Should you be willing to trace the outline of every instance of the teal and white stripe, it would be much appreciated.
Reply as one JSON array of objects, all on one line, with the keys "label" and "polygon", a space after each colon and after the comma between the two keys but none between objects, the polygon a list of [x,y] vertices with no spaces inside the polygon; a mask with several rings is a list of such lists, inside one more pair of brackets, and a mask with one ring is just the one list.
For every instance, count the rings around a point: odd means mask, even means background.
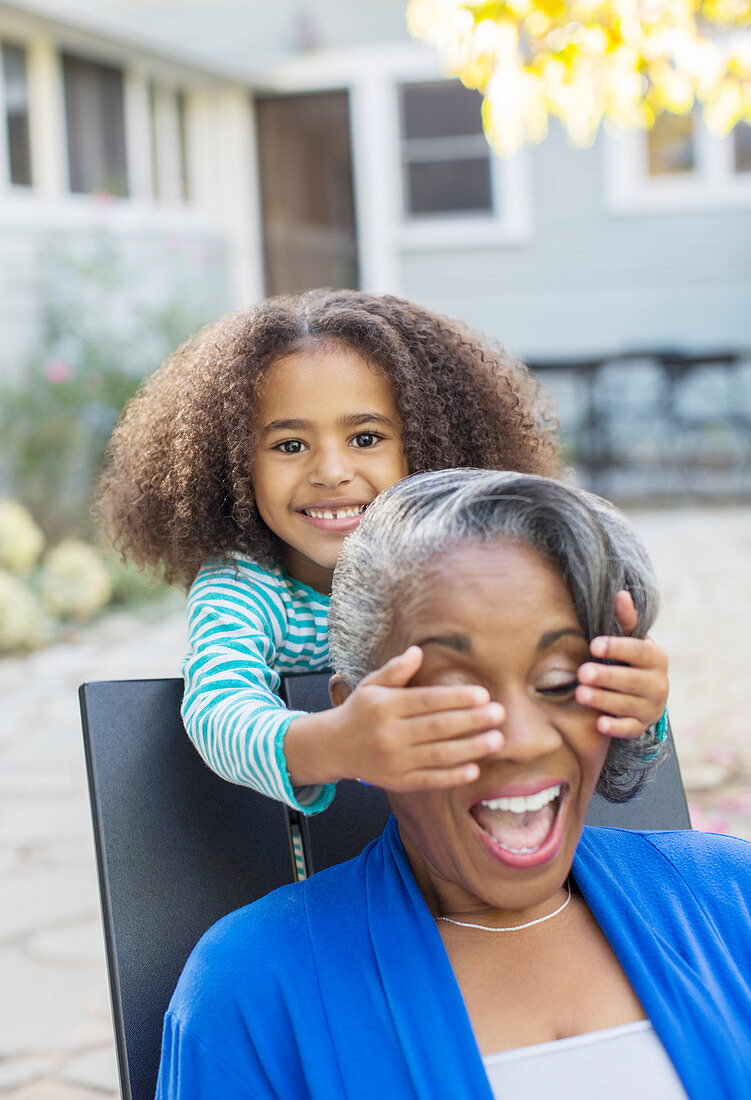
[{"label": "teal and white stripe", "polygon": [[207,765],[229,781],[247,786],[309,814],[324,809],[333,796],[333,786],[291,787],[284,762],[283,738],[291,719],[305,712],[289,711],[276,694],[281,675],[326,669],[329,660],[327,619],[330,598],[289,577],[280,566],[266,569],[240,555],[230,565],[207,564],[200,570],[187,598],[189,651],[183,665],[185,688],[182,713],[186,730]]}]

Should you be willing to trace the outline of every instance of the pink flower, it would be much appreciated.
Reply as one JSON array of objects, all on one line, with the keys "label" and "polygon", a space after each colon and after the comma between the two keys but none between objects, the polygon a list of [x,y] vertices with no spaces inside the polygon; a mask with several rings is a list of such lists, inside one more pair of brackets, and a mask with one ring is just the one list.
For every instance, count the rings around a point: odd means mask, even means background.
[{"label": "pink flower", "polygon": [[51,358],[45,364],[43,370],[44,377],[50,382],[54,384],[62,384],[71,380],[74,372],[72,366],[65,360],[61,358]]}]

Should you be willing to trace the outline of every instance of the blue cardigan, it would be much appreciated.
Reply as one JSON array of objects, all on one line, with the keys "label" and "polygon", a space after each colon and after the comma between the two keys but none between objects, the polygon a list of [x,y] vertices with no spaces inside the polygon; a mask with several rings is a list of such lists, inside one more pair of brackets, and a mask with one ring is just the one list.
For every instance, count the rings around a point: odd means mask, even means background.
[{"label": "blue cardigan", "polygon": [[[466,1010],[435,924],[413,877],[393,817],[383,834],[356,859],[316,875],[303,884],[284,888],[224,918],[206,933],[188,960],[165,1019],[157,1100],[232,1100],[251,1097],[290,1100],[357,1100],[369,1096],[394,1100],[493,1100]],[[731,838],[688,832],[639,832],[586,827],[577,850],[572,872],[581,892],[615,952],[673,1062],[691,1100],[743,1100],[751,1097],[751,845]]]}]

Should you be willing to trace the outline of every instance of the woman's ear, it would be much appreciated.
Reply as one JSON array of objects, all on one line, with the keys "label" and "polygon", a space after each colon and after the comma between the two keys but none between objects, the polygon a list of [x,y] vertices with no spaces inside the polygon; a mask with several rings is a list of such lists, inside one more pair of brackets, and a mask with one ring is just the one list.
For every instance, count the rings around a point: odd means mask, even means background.
[{"label": "woman's ear", "polygon": [[353,691],[352,687],[343,677],[338,674],[334,674],[330,679],[329,684],[329,694],[334,707],[342,705]]}]

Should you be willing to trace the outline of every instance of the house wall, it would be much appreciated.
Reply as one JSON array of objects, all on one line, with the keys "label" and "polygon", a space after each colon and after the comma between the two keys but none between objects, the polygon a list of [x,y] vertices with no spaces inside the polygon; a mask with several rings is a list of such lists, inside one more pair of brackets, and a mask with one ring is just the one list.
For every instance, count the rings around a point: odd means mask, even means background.
[{"label": "house wall", "polygon": [[[396,293],[462,319],[499,339],[510,351],[531,362],[631,354],[601,370],[543,370],[539,373],[559,418],[566,450],[587,485],[610,496],[747,494],[751,488],[751,173],[731,173],[727,142],[703,141],[701,168],[692,179],[655,180],[645,171],[645,137],[601,137],[590,150],[572,150],[556,127],[543,145],[492,164],[496,199],[491,212],[474,216],[409,220],[404,209],[397,87],[403,82],[440,80],[441,71],[432,52],[411,45],[375,46],[298,57],[268,71],[263,84],[281,93],[349,89],[361,280],[364,289]],[[673,372],[641,352],[670,350],[693,354],[728,350],[739,354],[707,367],[698,362]]]},{"label": "house wall", "polygon": [[551,358],[649,348],[751,348],[751,203],[728,207],[719,199],[715,206],[624,212],[613,209],[606,190],[608,147],[603,137],[590,150],[571,150],[557,127],[544,144],[529,153],[529,176],[532,196],[529,236],[507,247],[401,251],[400,286],[403,294],[460,317],[490,333],[524,358]]},{"label": "house wall", "polygon": [[[127,72],[132,199],[114,202],[107,218],[127,253],[135,255],[163,240],[165,255],[176,237],[213,257],[210,265],[184,264],[182,271],[207,298],[207,312],[258,299],[263,293],[255,151],[249,88],[294,92],[349,89],[362,287],[399,293],[463,318],[494,335],[524,358],[544,358],[668,346],[686,348],[751,347],[751,185],[731,196],[705,185],[698,201],[643,201],[637,190],[623,194],[623,149],[602,136],[591,150],[571,151],[556,127],[546,142],[509,162],[496,160],[494,172],[503,216],[473,227],[460,219],[440,225],[405,225],[401,207],[400,138],[395,88],[399,81],[441,77],[436,53],[406,39],[403,0],[373,3],[316,0],[304,9],[290,0],[273,5],[257,0],[223,3],[221,27],[211,5],[194,5],[184,12],[172,45],[219,59],[219,41],[229,43],[222,57],[228,68],[246,67],[248,85],[88,33],[39,19],[0,3],[0,34],[35,45],[37,147],[44,151],[39,163],[34,216],[14,223],[28,198],[6,188],[0,199],[0,322],[8,335],[3,372],[32,346],[39,328],[40,261],[51,233],[59,239],[102,217],[82,196],[66,195],[59,70],[55,69],[56,50],[64,47],[122,64]],[[149,196],[150,161],[144,115],[145,82],[153,74],[189,89],[194,195],[189,205],[154,203]],[[146,8],[140,29],[145,42],[160,29]],[[111,14],[106,0],[89,4],[91,22]],[[87,8],[64,0],[59,11]]]},{"label": "house wall", "polygon": [[[29,45],[35,185],[32,189],[8,187],[4,146],[0,144],[0,380],[22,375],[25,362],[38,350],[51,304],[76,310],[116,333],[125,313],[162,312],[172,325],[182,310],[183,333],[222,311],[263,297],[260,212],[252,102],[253,90],[266,94],[348,90],[361,287],[400,294],[456,316],[489,333],[527,361],[561,359],[654,349],[741,351],[741,363],[689,371],[680,391],[667,396],[665,372],[637,355],[598,376],[597,389],[583,390],[581,373],[544,372],[570,438],[587,431],[595,397],[616,433],[624,429],[626,452],[654,462],[655,440],[665,440],[676,456],[703,454],[727,486],[726,462],[747,452],[751,412],[751,174],[730,171],[730,144],[699,135],[699,168],[691,179],[653,180],[646,174],[644,136],[601,136],[591,150],[573,151],[555,126],[543,145],[492,165],[493,210],[480,216],[411,220],[404,214],[398,85],[443,77],[436,52],[406,39],[403,0],[312,0],[305,9],[292,0],[226,0],[218,22],[212,5],[194,5],[156,17],[146,8],[120,27],[127,10],[106,0],[0,0],[0,39]],[[131,197],[110,201],[69,193],[60,58],[61,49],[121,66],[125,74],[125,114]],[[168,139],[157,159],[165,193],[153,197],[148,83],[185,92],[191,197],[185,202],[174,172],[174,104],[160,95],[158,115]],[[101,248],[109,248],[122,280],[118,289],[81,285],[77,269]],[[159,356],[140,347],[140,363],[152,366]]]},{"label": "house wall", "polygon": [[[29,361],[51,352],[45,328],[51,308],[67,300],[85,319],[121,327],[129,313],[137,332],[139,315],[144,319],[144,331],[155,323],[180,338],[209,318],[261,296],[260,232],[255,191],[255,154],[249,91],[244,84],[67,26],[61,25],[0,5],[0,41],[26,48],[33,178],[32,187],[11,185],[4,134],[0,134],[0,323],[4,341],[0,353],[0,383],[22,377]],[[61,56],[62,50],[123,69],[129,192],[127,199],[69,192]],[[170,98],[163,89],[181,92],[185,100],[189,194],[185,199],[177,173],[178,156],[169,139],[176,133],[176,123],[170,128]],[[152,83],[157,89],[159,126],[166,139],[155,147],[152,142],[148,92]],[[160,193],[153,195],[153,150],[158,158]],[[89,263],[91,286],[81,274]],[[103,253],[108,255],[109,272],[101,267]],[[92,268],[86,250],[99,257]],[[152,365],[148,352],[136,361]],[[4,115],[0,81],[0,119]]]},{"label": "house wall", "polygon": [[712,143],[707,164],[695,181],[652,181],[639,175],[645,139],[601,136],[590,150],[572,150],[555,124],[545,142],[508,160],[493,159],[498,208],[491,217],[432,220],[428,225],[405,219],[401,190],[402,173],[397,88],[400,82],[439,79],[442,74],[434,52],[414,43],[362,46],[292,57],[264,72],[262,86],[284,94],[340,88],[349,89],[362,288],[397,293],[463,319],[493,335],[524,358],[551,358],[655,348],[677,348],[692,351],[720,348],[751,348],[751,174],[727,172],[727,142]]}]

